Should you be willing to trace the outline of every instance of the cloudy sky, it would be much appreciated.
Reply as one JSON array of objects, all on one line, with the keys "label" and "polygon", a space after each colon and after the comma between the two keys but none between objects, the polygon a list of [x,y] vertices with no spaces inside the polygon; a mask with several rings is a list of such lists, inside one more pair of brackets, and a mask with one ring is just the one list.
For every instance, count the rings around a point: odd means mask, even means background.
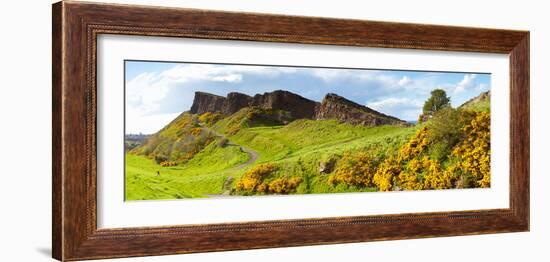
[{"label": "cloudy sky", "polygon": [[209,64],[126,61],[125,71],[126,117],[126,133],[139,133],[148,134],[156,132],[182,112],[190,109],[195,91],[202,91],[224,96],[230,92],[239,92],[251,95],[282,89],[290,91],[312,100],[321,101],[326,93],[335,93],[355,102],[404,120],[415,121],[421,112],[424,101],[430,96],[430,91],[436,88],[444,89],[455,107],[482,92],[490,89],[490,74],[426,72],[381,70],[314,68]]}]

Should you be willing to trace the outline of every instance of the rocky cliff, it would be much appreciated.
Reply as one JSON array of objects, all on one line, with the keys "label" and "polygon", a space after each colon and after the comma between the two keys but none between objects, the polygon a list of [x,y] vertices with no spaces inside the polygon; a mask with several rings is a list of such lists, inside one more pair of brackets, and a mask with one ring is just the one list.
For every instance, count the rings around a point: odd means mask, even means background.
[{"label": "rocky cliff", "polygon": [[222,110],[220,111],[225,115],[230,115],[237,112],[238,111],[243,108],[246,107],[250,106],[251,100],[252,102],[252,97],[248,96],[248,95],[236,92],[232,92],[227,95],[227,100],[226,100]]},{"label": "rocky cliff", "polygon": [[304,118],[313,119],[315,115],[315,110],[318,103],[287,91],[279,90],[262,94],[258,94],[253,97],[241,93],[235,92],[230,93],[225,97],[215,95],[202,92],[196,92],[194,100],[190,112],[196,114],[201,114],[207,112],[220,112],[226,115],[230,115],[245,107],[256,107],[266,109],[273,109],[286,111],[290,113],[292,118],[297,119]]},{"label": "rocky cliff", "polygon": [[194,114],[201,114],[207,112],[213,112],[222,111],[226,101],[226,98],[224,97],[208,93],[200,92],[195,92],[193,103],[189,111]]},{"label": "rocky cliff", "polygon": [[230,115],[245,107],[256,107],[266,109],[272,109],[288,111],[293,119],[337,119],[343,122],[358,125],[372,126],[385,125],[407,125],[406,122],[391,116],[388,116],[335,94],[327,94],[321,103],[310,100],[296,94],[286,91],[279,90],[262,94],[257,94],[253,97],[241,93],[235,92],[230,93],[225,97],[215,95],[197,91],[190,112],[194,114],[201,114],[207,112],[220,112],[226,115]]},{"label": "rocky cliff", "polygon": [[309,119],[313,119],[315,115],[315,111],[318,103],[314,101],[310,100],[298,95],[287,91],[278,90],[269,93],[259,94],[255,95],[251,101],[250,106],[253,106],[266,109],[273,109],[286,111],[290,112],[292,118],[299,119],[305,118]]},{"label": "rocky cliff", "polygon": [[338,95],[330,93],[326,95],[321,104],[317,107],[315,119],[337,119],[344,122],[356,125],[374,126],[385,125],[407,125],[406,122],[394,117],[383,114],[367,107],[356,103]]}]

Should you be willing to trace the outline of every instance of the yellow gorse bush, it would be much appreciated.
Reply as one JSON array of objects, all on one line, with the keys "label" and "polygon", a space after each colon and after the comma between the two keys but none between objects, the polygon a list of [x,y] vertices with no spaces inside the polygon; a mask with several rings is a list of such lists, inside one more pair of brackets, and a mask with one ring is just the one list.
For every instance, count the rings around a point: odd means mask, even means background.
[{"label": "yellow gorse bush", "polygon": [[165,162],[161,162],[160,165],[162,167],[168,167],[177,166],[177,162],[173,161],[163,161]]},{"label": "yellow gorse bush", "polygon": [[400,172],[397,178],[400,188],[407,190],[419,190],[423,189],[423,184],[418,181],[418,174],[424,169],[426,165],[424,159],[420,160],[416,159],[412,159],[412,160],[408,162],[406,166],[406,170]]},{"label": "yellow gorse bush", "polygon": [[285,177],[277,178],[269,182],[265,179],[278,170],[278,166],[268,163],[266,164],[260,164],[247,171],[237,182],[235,188],[236,192],[253,193],[263,193],[265,194],[269,193],[276,194],[287,194],[293,192],[296,188],[302,182],[302,178],[296,177],[289,178]]},{"label": "yellow gorse bush", "polygon": [[214,113],[210,112],[205,112],[198,117],[199,121],[204,123],[208,125],[212,125],[223,118],[223,116],[221,113],[217,112]]},{"label": "yellow gorse bush", "polygon": [[452,167],[463,172],[462,173],[473,178],[477,186],[485,188],[490,186],[490,113],[486,112],[481,112],[476,114],[476,115],[463,129],[466,134],[466,139],[453,149],[452,155],[460,160]]},{"label": "yellow gorse bush", "polygon": [[373,177],[373,183],[375,184],[379,191],[388,191],[392,190],[395,177],[401,173],[401,167],[395,156],[391,156],[386,159],[378,166],[377,171]]},{"label": "yellow gorse bush", "polygon": [[345,183],[351,185],[355,185],[368,187],[373,185],[373,177],[376,171],[376,160],[373,155],[363,151],[361,151],[354,153],[350,152],[346,152],[338,162],[334,175],[332,175],[328,178],[328,182],[333,185],[339,183]]},{"label": "yellow gorse bush", "polygon": [[264,178],[272,173],[277,170],[277,166],[270,163],[260,164],[255,166],[249,170],[237,181],[235,189],[238,191],[249,191],[251,192],[256,191],[257,187],[263,182]]},{"label": "yellow gorse bush", "polygon": [[457,174],[452,173],[442,169],[439,162],[432,160],[427,157],[423,157],[424,171],[424,178],[423,189],[448,189],[452,188]]},{"label": "yellow gorse bush", "polygon": [[192,128],[190,132],[191,134],[192,135],[196,137],[200,136],[202,132],[202,129],[199,127],[194,127],[196,128]]},{"label": "yellow gorse bush", "polygon": [[417,156],[423,152],[428,146],[430,144],[427,127],[423,127],[417,131],[413,137],[403,146],[402,146],[398,152],[398,156],[397,161],[400,162],[407,161]]},{"label": "yellow gorse bush", "polygon": [[290,193],[292,191],[301,183],[302,179],[298,177],[288,179],[286,178],[279,178],[272,181],[268,184],[263,184],[261,185],[263,190],[261,192],[267,193],[286,194]]},{"label": "yellow gorse bush", "polygon": [[[429,157],[429,147],[435,141],[430,141],[429,130],[426,126],[419,129],[407,143],[400,147],[396,154],[389,155],[378,165],[374,158],[364,151],[350,152],[344,154],[337,164],[337,168],[334,174],[328,178],[327,182],[332,185],[339,183],[361,186],[375,186],[379,191],[404,190],[447,189],[458,187],[490,187],[490,112],[465,112],[465,116],[468,120],[462,129],[465,137],[457,144],[453,148],[447,165]],[[471,184],[463,184],[468,181],[475,181]]]},{"label": "yellow gorse bush", "polygon": [[[405,189],[416,190],[422,189],[416,180],[417,173],[420,169],[420,163],[412,162],[409,172],[402,174],[403,170],[403,165],[408,161],[413,159],[425,151],[429,144],[428,133],[428,129],[425,127],[419,129],[407,143],[401,147],[397,153],[397,157],[391,156],[385,159],[377,169],[373,181],[380,191],[389,191],[394,189],[394,184],[404,184],[400,185]],[[403,179],[403,183],[398,180]]]}]

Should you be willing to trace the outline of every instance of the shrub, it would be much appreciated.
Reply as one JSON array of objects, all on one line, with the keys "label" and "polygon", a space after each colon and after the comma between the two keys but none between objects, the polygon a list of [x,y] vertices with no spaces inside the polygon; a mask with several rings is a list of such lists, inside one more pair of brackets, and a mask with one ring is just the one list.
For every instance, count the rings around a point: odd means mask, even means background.
[{"label": "shrub", "polygon": [[385,159],[378,167],[373,179],[373,183],[377,186],[380,191],[388,191],[398,189],[413,190],[450,188],[454,178],[447,173],[442,172],[439,162],[428,157],[425,154],[430,145],[429,130],[426,126],[417,131],[411,139],[398,150],[397,157],[391,156]]},{"label": "shrub", "polygon": [[177,162],[173,161],[165,161],[161,163],[160,162],[160,166],[163,167],[168,167],[177,166]]},{"label": "shrub", "polygon": [[227,145],[228,141],[229,140],[225,138],[221,138],[223,139],[220,139],[218,143],[218,147],[225,147]]},{"label": "shrub", "polygon": [[341,159],[337,163],[335,174],[328,178],[328,183],[334,185],[340,183],[344,183],[350,185],[362,186],[367,187],[373,186],[373,182],[372,179],[376,171],[376,168],[378,164],[378,159],[373,153],[362,151],[356,152],[348,152],[344,153]]},{"label": "shrub", "polygon": [[230,135],[234,135],[240,131],[241,130],[241,126],[239,125],[231,125],[230,127],[229,125],[226,131],[226,133]]},{"label": "shrub", "polygon": [[298,177],[294,177],[290,179],[284,178],[279,178],[272,181],[271,181],[267,187],[267,190],[271,193],[282,194],[286,194],[290,193],[295,190],[295,189],[302,181],[302,179]]},{"label": "shrub", "polygon": [[408,162],[404,171],[400,172],[397,178],[397,183],[400,188],[406,190],[419,190],[423,189],[423,184],[419,180],[419,174],[424,167],[423,162],[417,159],[413,159]]},{"label": "shrub", "polygon": [[459,142],[464,140],[467,135],[465,132],[464,127],[469,124],[476,115],[475,112],[468,110],[459,110],[451,108],[444,108],[437,112],[432,119],[427,125],[429,132],[429,140],[433,142],[430,148],[430,154],[433,159],[436,159],[442,162],[448,159],[452,152],[452,150]]},{"label": "shrub", "polygon": [[486,112],[477,112],[472,120],[468,124],[464,126],[463,130],[466,134],[466,138],[458,145],[453,150],[452,155],[458,159],[458,160],[453,167],[461,171],[464,175],[469,177],[475,181],[475,186],[486,187],[490,187],[490,113]]},{"label": "shrub", "polygon": [[167,161],[168,159],[169,158],[163,155],[156,155],[155,154],[154,159],[157,164],[161,164],[163,162]]},{"label": "shrub", "polygon": [[449,156],[453,147],[463,138],[464,134],[462,128],[464,125],[460,111],[449,107],[439,110],[427,124],[428,134],[428,139],[434,143],[430,147],[430,153],[433,158],[443,162]]},{"label": "shrub", "polygon": [[204,123],[209,126],[211,126],[223,118],[223,116],[221,113],[217,112],[211,113],[213,112],[205,112],[198,117],[199,121]]},{"label": "shrub", "polygon": [[444,108],[439,111],[427,125],[421,128],[395,153],[386,157],[382,156],[374,156],[363,151],[351,153],[345,153],[338,162],[334,175],[328,177],[328,183],[333,185],[340,184],[363,187],[376,186],[379,191],[402,190],[447,189],[451,188],[490,187],[490,114],[486,112],[476,112]]},{"label": "shrub", "polygon": [[423,127],[418,130],[412,138],[404,145],[399,149],[396,160],[400,163],[404,161],[407,161],[414,158],[420,154],[423,153],[430,143],[428,136],[428,131],[427,127]]},{"label": "shrub", "polygon": [[269,186],[268,184],[264,182],[265,183],[260,184],[256,189],[257,192],[262,193],[269,193]]},{"label": "shrub", "polygon": [[196,137],[199,137],[200,136],[202,132],[202,128],[198,127],[193,127],[195,128],[192,128],[190,132],[191,134],[192,135]]},{"label": "shrub", "polygon": [[440,166],[439,162],[432,160],[427,157],[422,158],[423,165],[424,181],[424,189],[448,189],[452,188],[455,180],[455,173],[451,172],[447,172],[446,170],[442,170],[441,166]]},{"label": "shrub", "polygon": [[376,172],[373,177],[373,182],[377,188],[381,191],[389,191],[393,189],[393,182],[395,177],[401,173],[401,166],[396,157],[390,156],[383,161],[378,167]]},{"label": "shrub", "polygon": [[249,170],[237,181],[236,186],[236,191],[243,191],[254,192],[267,176],[276,171],[278,168],[276,165],[269,163],[265,164],[260,164],[255,166]]}]

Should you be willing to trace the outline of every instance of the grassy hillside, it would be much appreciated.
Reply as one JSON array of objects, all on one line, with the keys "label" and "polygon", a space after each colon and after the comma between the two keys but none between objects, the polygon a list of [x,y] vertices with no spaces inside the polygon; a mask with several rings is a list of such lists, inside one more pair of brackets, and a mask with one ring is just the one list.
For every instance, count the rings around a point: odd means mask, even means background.
[{"label": "grassy hillside", "polygon": [[174,199],[181,198],[204,197],[208,194],[221,194],[223,184],[227,177],[237,170],[231,170],[231,168],[247,161],[249,157],[246,153],[240,151],[238,147],[232,146],[228,146],[222,147],[218,146],[219,138],[211,143],[189,161],[184,164],[168,167],[162,167],[153,160],[144,156],[133,154],[126,154],[126,200]]},{"label": "grassy hillside", "polygon": [[143,145],[135,148],[130,151],[133,154],[146,156],[154,159],[159,164],[163,162],[182,163],[192,159],[194,155],[204,149],[207,145],[213,141],[215,136],[209,132],[201,128],[197,116],[187,113],[183,113],[157,133],[149,138]]},{"label": "grassy hillside", "polygon": [[459,107],[460,109],[469,110],[480,112],[490,112],[490,92],[489,91],[483,93],[478,96],[471,99],[466,102]]},{"label": "grassy hillside", "polygon": [[[318,173],[321,162],[339,158],[344,152],[364,148],[374,148],[381,151],[389,151],[405,142],[414,131],[414,126],[409,128],[394,126],[366,127],[340,123],[335,120],[296,120],[284,125],[289,119],[284,111],[263,110],[252,108],[247,108],[219,121],[211,127],[201,124],[199,116],[183,114],[153,137],[143,146],[132,150],[126,157],[127,162],[126,179],[126,200],[155,199],[166,199],[196,197],[206,197],[225,193],[229,190],[236,194],[234,187],[244,173],[263,163],[273,163],[279,166],[278,170],[267,177],[265,181],[276,181],[291,175],[299,177],[302,181],[294,193],[313,193],[355,191],[373,191],[368,188],[351,188],[347,186],[330,186],[327,182],[328,175]],[[210,141],[189,160],[177,162],[176,166],[162,166],[153,160],[160,153],[171,152],[172,160],[177,161],[175,147],[167,147],[170,142],[183,140],[193,128],[200,128]],[[250,159],[250,154],[243,151],[243,147],[258,153],[258,158],[252,163],[246,164]]]},{"label": "grassy hillside", "polygon": [[[327,184],[328,175],[319,173],[320,165],[325,162],[330,162],[340,158],[344,153],[359,150],[373,149],[383,154],[394,150],[405,142],[414,132],[415,128],[411,127],[386,126],[374,127],[355,126],[341,123],[335,120],[309,120],[301,119],[284,126],[260,127],[243,129],[229,138],[236,143],[245,145],[259,152],[258,165],[265,163],[271,163],[278,166],[277,170],[271,173],[264,178],[263,182],[268,183],[282,179],[301,178],[303,182],[296,188],[294,193],[320,193],[362,191],[372,191],[372,188],[352,188],[342,185],[333,187]],[[247,194],[251,192],[243,192]]]},{"label": "grassy hillside", "polygon": [[246,107],[231,115],[217,122],[214,128],[218,131],[225,134],[232,135],[238,132],[242,129],[255,127],[270,126],[278,126],[287,124],[293,120],[288,112],[280,110],[264,109],[253,107]]}]

